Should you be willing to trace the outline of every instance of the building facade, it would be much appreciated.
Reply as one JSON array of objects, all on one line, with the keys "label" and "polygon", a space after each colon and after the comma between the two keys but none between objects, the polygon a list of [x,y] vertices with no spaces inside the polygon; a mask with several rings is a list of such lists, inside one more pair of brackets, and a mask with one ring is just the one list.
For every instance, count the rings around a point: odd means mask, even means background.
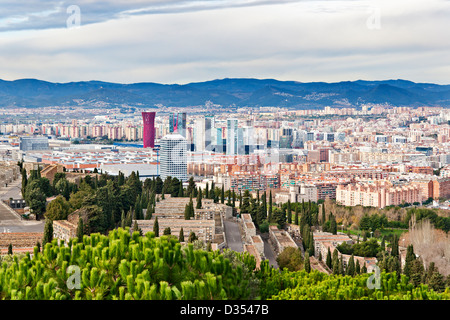
[{"label": "building facade", "polygon": [[169,176],[176,178],[182,181],[188,181],[187,172],[187,142],[185,138],[179,134],[175,133],[164,136],[160,141],[160,175],[162,180],[164,180]]}]

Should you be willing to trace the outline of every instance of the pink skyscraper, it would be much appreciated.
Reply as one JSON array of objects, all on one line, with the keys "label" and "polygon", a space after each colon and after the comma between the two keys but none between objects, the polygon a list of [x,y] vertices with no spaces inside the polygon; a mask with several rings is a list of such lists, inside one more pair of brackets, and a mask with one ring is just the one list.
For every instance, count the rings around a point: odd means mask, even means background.
[{"label": "pink skyscraper", "polygon": [[155,134],[155,128],[154,124],[155,116],[156,112],[142,112],[143,120],[143,147],[145,148],[149,147],[154,148]]}]

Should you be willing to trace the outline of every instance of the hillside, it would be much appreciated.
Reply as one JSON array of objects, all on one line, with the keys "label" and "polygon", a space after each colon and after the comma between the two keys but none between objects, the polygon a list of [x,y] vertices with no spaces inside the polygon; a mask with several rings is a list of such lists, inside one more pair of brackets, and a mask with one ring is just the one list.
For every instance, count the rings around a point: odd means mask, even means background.
[{"label": "hillside", "polygon": [[319,109],[325,106],[340,107],[358,107],[364,104],[383,104],[395,106],[437,106],[450,107],[450,85],[440,85],[429,83],[416,83],[404,80],[366,81],[346,81],[333,83],[282,81],[271,79],[249,79],[243,78],[231,79],[227,78],[209,81],[184,84],[173,84],[143,83],[123,84],[98,81],[89,81],[62,83],[56,83],[34,79],[22,79],[11,81],[0,80],[0,107],[25,107],[66,106],[107,107],[128,106],[152,108],[161,105],[173,107],[203,106],[207,101],[224,106],[247,107],[276,106],[297,109]]}]

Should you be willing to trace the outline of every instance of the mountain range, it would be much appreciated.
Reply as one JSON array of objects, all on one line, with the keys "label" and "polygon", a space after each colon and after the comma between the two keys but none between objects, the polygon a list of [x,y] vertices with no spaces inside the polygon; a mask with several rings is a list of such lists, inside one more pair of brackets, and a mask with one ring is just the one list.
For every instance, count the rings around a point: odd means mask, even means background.
[{"label": "mountain range", "polygon": [[36,107],[57,106],[116,107],[125,106],[153,108],[162,105],[169,107],[203,106],[207,101],[223,106],[248,107],[275,106],[293,109],[320,109],[326,106],[335,107],[358,107],[364,104],[381,104],[393,106],[435,106],[450,107],[450,85],[442,85],[430,83],[417,83],[405,80],[391,80],[369,81],[363,80],[328,83],[324,82],[308,82],[282,81],[271,79],[227,78],[216,80],[183,84],[163,84],[147,82],[127,84],[97,81],[86,81],[63,83],[57,83],[34,79],[22,79],[10,81],[0,80],[0,107]]}]

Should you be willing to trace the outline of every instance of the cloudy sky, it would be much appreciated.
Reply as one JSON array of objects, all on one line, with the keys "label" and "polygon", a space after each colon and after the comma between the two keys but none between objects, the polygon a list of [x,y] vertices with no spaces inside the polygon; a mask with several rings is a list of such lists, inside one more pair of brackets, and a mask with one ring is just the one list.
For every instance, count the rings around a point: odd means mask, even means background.
[{"label": "cloudy sky", "polygon": [[332,82],[362,79],[367,80],[396,79],[450,84],[450,0],[444,0],[329,0],[325,1],[307,0],[298,1],[280,0],[89,0],[70,1],[2,0],[0,4],[0,79],[9,80],[33,78],[57,82],[96,80],[124,83],[145,82],[184,83],[234,77],[257,78],[270,78],[305,82],[314,81]]}]

